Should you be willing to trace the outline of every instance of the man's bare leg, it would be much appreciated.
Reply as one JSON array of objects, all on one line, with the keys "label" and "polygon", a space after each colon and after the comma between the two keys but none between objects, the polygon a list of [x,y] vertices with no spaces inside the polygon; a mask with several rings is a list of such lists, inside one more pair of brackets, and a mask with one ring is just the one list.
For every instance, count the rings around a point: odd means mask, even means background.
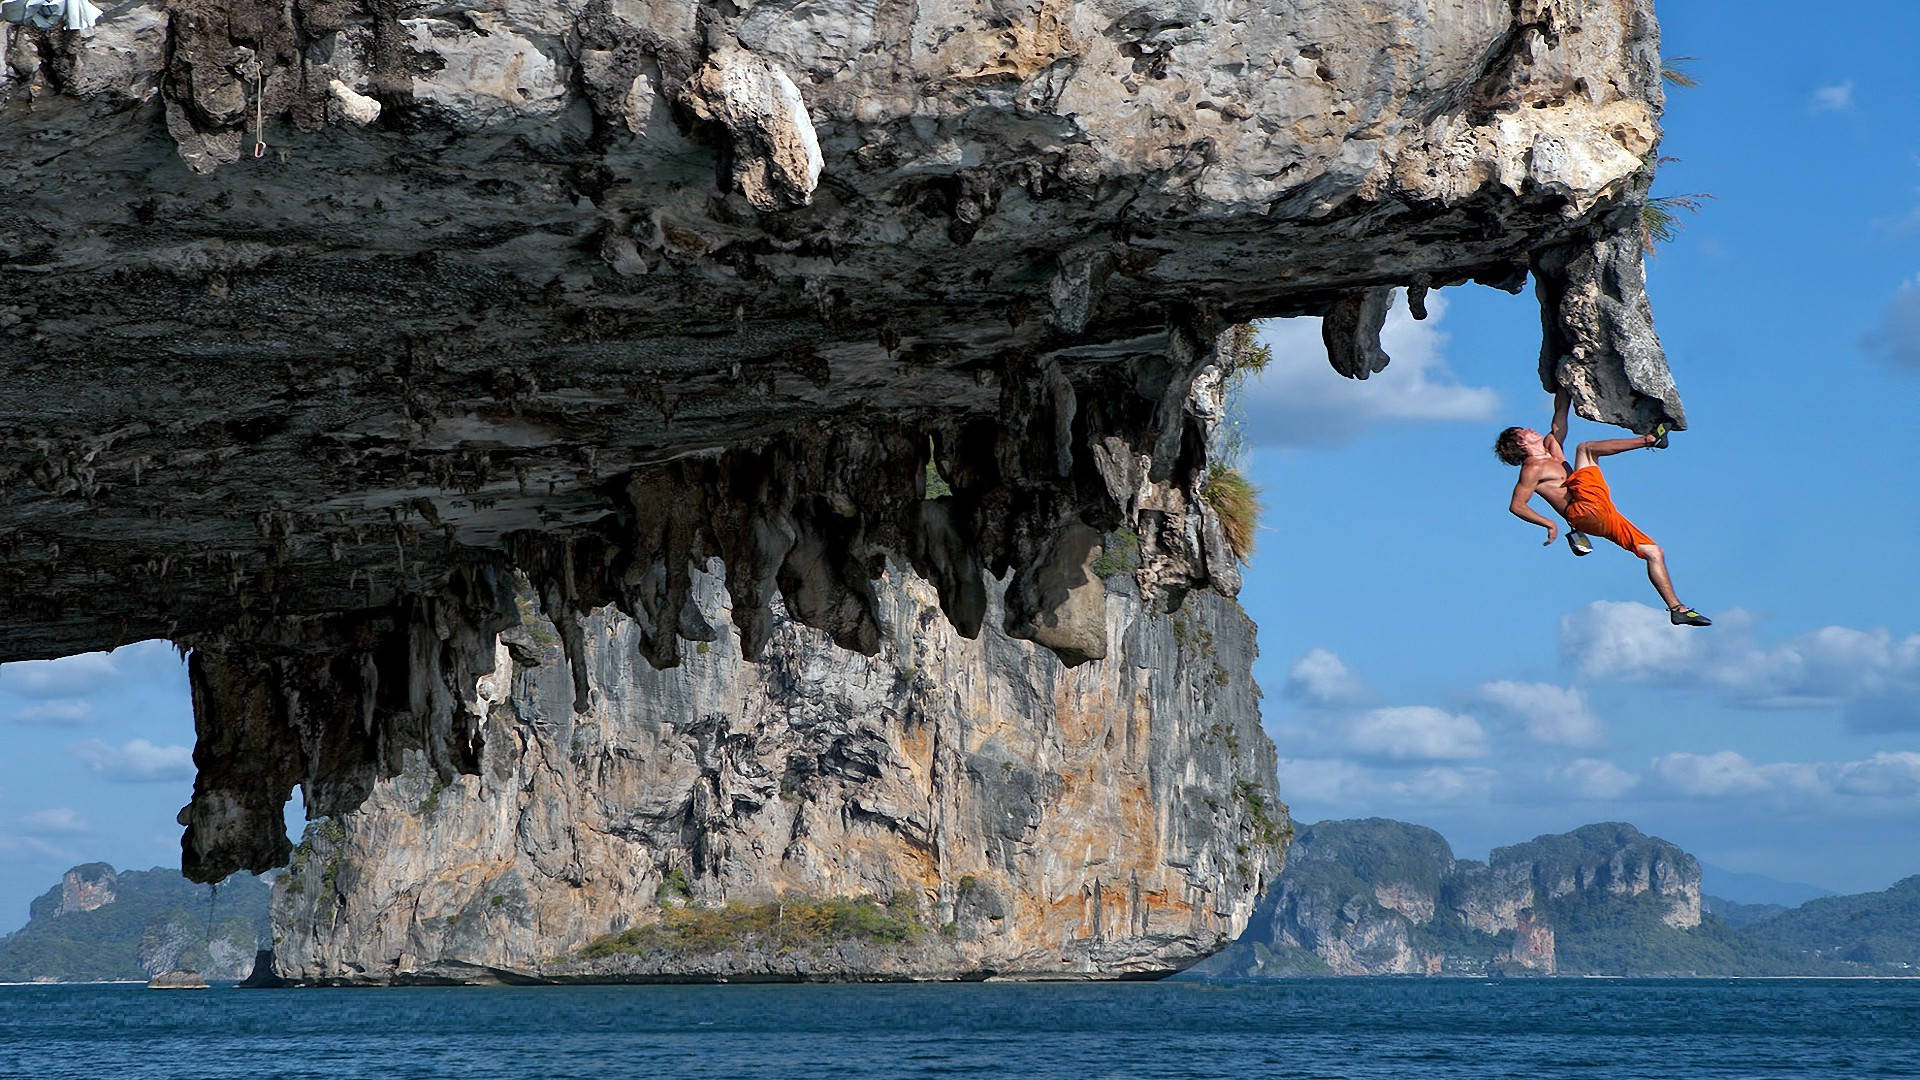
[{"label": "man's bare leg", "polygon": [[1634,550],[1635,554],[1646,561],[1648,577],[1670,611],[1683,606],[1679,600],[1672,586],[1662,550],[1656,543],[1639,544]]},{"label": "man's bare leg", "polygon": [[1655,437],[1650,435],[1627,438],[1582,442],[1576,446],[1574,468],[1594,466],[1599,458],[1652,445]]}]

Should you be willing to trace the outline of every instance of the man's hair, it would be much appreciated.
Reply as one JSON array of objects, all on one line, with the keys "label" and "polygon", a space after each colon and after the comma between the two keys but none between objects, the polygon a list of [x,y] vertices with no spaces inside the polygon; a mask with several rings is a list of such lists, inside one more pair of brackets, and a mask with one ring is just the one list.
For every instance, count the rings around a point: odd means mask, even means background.
[{"label": "man's hair", "polygon": [[1526,455],[1520,435],[1525,429],[1519,426],[1513,426],[1502,431],[1494,444],[1494,452],[1501,461],[1509,465],[1516,466],[1523,464],[1526,459]]}]

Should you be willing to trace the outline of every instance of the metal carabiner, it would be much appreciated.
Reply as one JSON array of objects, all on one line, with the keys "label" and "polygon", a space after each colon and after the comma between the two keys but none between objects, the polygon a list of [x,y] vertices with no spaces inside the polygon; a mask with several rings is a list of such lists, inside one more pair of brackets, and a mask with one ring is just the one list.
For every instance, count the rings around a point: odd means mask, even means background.
[{"label": "metal carabiner", "polygon": [[256,138],[252,156],[257,159],[263,158],[266,148],[264,137],[264,63],[255,71],[256,91]]}]

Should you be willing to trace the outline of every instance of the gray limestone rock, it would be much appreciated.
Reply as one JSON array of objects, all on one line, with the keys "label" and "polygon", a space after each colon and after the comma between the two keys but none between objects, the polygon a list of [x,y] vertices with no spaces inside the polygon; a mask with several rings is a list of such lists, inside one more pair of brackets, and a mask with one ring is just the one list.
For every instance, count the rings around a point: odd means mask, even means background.
[{"label": "gray limestone rock", "polygon": [[1569,389],[1579,414],[1644,434],[1662,422],[1677,430],[1686,428],[1685,414],[1652,322],[1651,304],[1645,290],[1640,239],[1628,229],[1598,240],[1545,250],[1536,255],[1535,278],[1544,322],[1539,374],[1546,390]]},{"label": "gray limestone rock", "polygon": [[1106,627],[1106,586],[1092,569],[1102,552],[1100,532],[1076,523],[1054,538],[1048,554],[1022,582],[1017,604],[1023,614],[1010,625],[1010,631],[1052,650],[1070,665],[1106,657],[1108,650]]},{"label": "gray limestone rock", "polygon": [[[1280,869],[1290,824],[1274,789],[1274,748],[1258,724],[1250,622],[1229,599],[1197,594],[1177,615],[1153,612],[1123,576],[1095,602],[1111,654],[1071,669],[1046,650],[988,627],[969,641],[940,618],[935,589],[905,572],[892,572],[876,588],[883,636],[874,657],[851,653],[777,609],[759,663],[747,662],[732,631],[688,651],[676,668],[657,671],[639,657],[636,622],[608,611],[583,620],[592,703],[576,715],[558,634],[529,608],[526,661],[506,661],[512,688],[490,709],[479,771],[445,782],[417,752],[397,777],[376,783],[361,808],[310,828],[274,895],[277,974],[302,984],[764,978],[1114,977],[1175,971],[1219,948],[1245,925],[1263,885]],[[898,939],[836,935],[829,926],[782,934],[755,924],[756,911],[878,896]],[[706,620],[725,626],[727,601],[716,574],[698,573],[690,592]],[[675,920],[703,920],[698,942],[674,935]],[[990,585],[989,608],[998,609],[1003,586]]]},{"label": "gray limestone rock", "polygon": [[[1455,859],[1445,840],[1431,829],[1383,819],[1321,822],[1302,828],[1283,871],[1235,947],[1207,961],[1206,971],[1229,975],[1344,974],[1554,974],[1560,970],[1559,945],[1612,934],[1644,939],[1647,931],[1636,919],[1683,931],[1701,925],[1700,867],[1693,857],[1674,845],[1619,823],[1593,825],[1493,850],[1488,863]],[[1616,955],[1623,942],[1606,941],[1605,951]]]},{"label": "gray limestone rock", "polygon": [[722,124],[728,134],[727,156],[731,183],[757,209],[769,212],[808,205],[825,166],[816,134],[801,92],[786,72],[762,57],[737,48],[724,47],[714,53],[681,91],[681,102],[696,119]]},{"label": "gray limestone rock", "polygon": [[1363,380],[1385,369],[1390,360],[1381,345],[1379,338],[1394,297],[1393,288],[1372,288],[1344,294],[1329,307],[1322,321],[1322,333],[1330,364],[1336,372],[1348,378]]},{"label": "gray limestone rock", "polygon": [[208,989],[208,983],[199,971],[175,968],[153,976],[148,983],[148,987],[154,989]]}]

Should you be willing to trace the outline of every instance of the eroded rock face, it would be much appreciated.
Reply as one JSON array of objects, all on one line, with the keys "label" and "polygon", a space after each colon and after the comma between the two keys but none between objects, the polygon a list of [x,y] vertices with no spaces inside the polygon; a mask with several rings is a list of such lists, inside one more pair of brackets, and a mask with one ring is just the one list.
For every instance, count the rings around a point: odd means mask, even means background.
[{"label": "eroded rock face", "polygon": [[[274,912],[278,973],[301,983],[724,977],[1106,977],[1176,970],[1217,949],[1244,927],[1262,887],[1280,868],[1288,817],[1274,790],[1274,747],[1260,727],[1251,678],[1252,626],[1231,600],[1199,593],[1173,616],[1152,611],[1123,576],[1099,604],[1113,647],[1109,657],[1069,669],[1046,650],[987,626],[976,641],[963,638],[941,617],[932,585],[899,572],[876,584],[883,643],[869,659],[777,611],[760,664],[744,660],[736,631],[723,631],[665,672],[643,662],[635,622],[612,613],[582,623],[594,703],[576,716],[560,642],[543,619],[502,646],[537,667],[503,657],[512,689],[490,710],[479,772],[444,785],[417,753],[398,777],[377,783],[361,808],[309,831],[291,872],[278,881]],[[918,931],[905,943],[819,940],[784,953],[749,940],[667,954],[658,949],[581,958],[577,951],[601,936],[658,921],[664,906],[872,896],[892,899]],[[700,574],[693,588],[696,609],[715,626],[728,617],[719,577]],[[988,613],[998,615],[1001,587],[991,586]]]},{"label": "eroded rock face", "polygon": [[92,911],[112,902],[115,898],[116,873],[109,864],[95,863],[75,867],[67,871],[62,878],[59,903],[53,914],[57,916],[80,911]]},{"label": "eroded rock face", "polygon": [[1239,943],[1206,963],[1211,974],[1276,975],[1329,972],[1340,975],[1525,973],[1551,975],[1563,970],[1560,949],[1593,951],[1606,935],[1630,936],[1648,925],[1683,930],[1700,926],[1699,863],[1681,848],[1620,822],[1591,825],[1491,851],[1489,861],[1455,860],[1445,839],[1431,829],[1384,819],[1322,822],[1303,827],[1288,853],[1289,865],[1274,884]]},{"label": "eroded rock face", "polygon": [[[634,0],[510,0],[482,7],[329,0],[118,3],[91,34],[0,29],[0,259],[9,289],[0,306],[0,660],[50,656],[158,636],[192,647],[202,774],[187,821],[187,871],[207,878],[285,857],[274,808],[297,779],[316,814],[343,811],[416,750],[447,775],[478,767],[483,710],[474,690],[513,614],[504,580],[530,574],[578,665],[584,614],[612,603],[635,621],[646,658],[667,665],[710,628],[687,616],[692,569],[722,558],[736,627],[750,656],[766,640],[773,603],[856,652],[879,647],[873,578],[894,557],[932,583],[956,629],[978,632],[986,579],[1010,573],[1005,626],[1077,661],[1100,656],[1074,538],[1129,526],[1143,539],[1137,585],[1156,609],[1239,579],[1199,492],[1208,462],[1199,389],[1219,380],[1216,331],[1248,317],[1327,314],[1333,366],[1354,378],[1378,370],[1382,290],[1537,281],[1547,327],[1542,378],[1573,389],[1582,414],[1641,426],[1680,416],[1640,287],[1635,213],[1655,159],[1661,98],[1651,0],[1427,0],[1116,4],[955,0],[912,7]],[[930,460],[953,494],[920,498]]]}]

